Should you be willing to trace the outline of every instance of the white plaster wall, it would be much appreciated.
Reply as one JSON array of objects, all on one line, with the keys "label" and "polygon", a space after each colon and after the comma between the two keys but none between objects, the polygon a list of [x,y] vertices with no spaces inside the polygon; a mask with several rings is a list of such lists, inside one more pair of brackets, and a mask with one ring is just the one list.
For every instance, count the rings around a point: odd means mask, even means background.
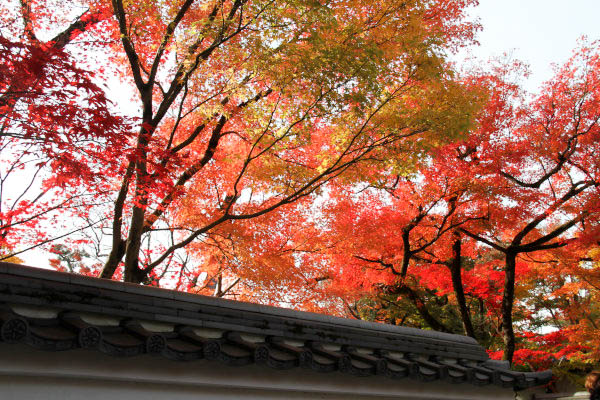
[{"label": "white plaster wall", "polygon": [[456,385],[439,382],[426,383],[405,379],[395,380],[379,377],[358,378],[337,373],[321,374],[300,368],[287,371],[279,371],[257,366],[229,367],[217,362],[204,361],[176,362],[157,357],[144,356],[127,359],[115,358],[96,352],[80,350],[61,353],[40,351],[21,345],[0,344],[0,399],[5,400],[111,400],[118,399],[137,400],[240,399],[244,400],[265,399],[329,399],[333,400],[350,399],[408,400],[423,399],[450,400],[514,400],[514,393],[509,389],[503,389],[493,386]]}]

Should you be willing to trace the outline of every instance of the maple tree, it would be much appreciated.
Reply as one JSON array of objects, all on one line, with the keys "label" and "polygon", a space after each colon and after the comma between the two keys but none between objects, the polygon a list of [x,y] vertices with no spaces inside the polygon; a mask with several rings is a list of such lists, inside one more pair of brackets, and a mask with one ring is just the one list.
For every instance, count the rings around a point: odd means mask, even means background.
[{"label": "maple tree", "polygon": [[[593,266],[581,266],[598,242],[598,165],[596,156],[598,141],[598,53],[596,47],[584,47],[547,83],[541,95],[529,100],[521,95],[519,87],[503,78],[521,67],[514,63],[475,79],[489,91],[486,105],[479,115],[477,128],[466,137],[421,157],[423,161],[412,174],[394,175],[382,168],[375,176],[379,178],[362,186],[343,184],[338,196],[332,194],[329,221],[322,226],[329,270],[321,274],[329,277],[329,283],[323,290],[344,298],[350,314],[358,318],[370,318],[474,336],[489,347],[504,349],[496,355],[521,363],[530,362],[539,367],[547,365],[540,361],[569,356],[595,360],[593,333],[597,331],[594,315],[597,277]],[[531,333],[527,328],[553,327],[561,332],[547,336]],[[532,351],[541,343],[547,343],[547,349]],[[519,335],[514,332],[515,319],[519,324]],[[543,317],[547,313],[554,316],[555,322]],[[578,345],[567,344],[576,337]],[[553,277],[554,283],[546,282],[547,277]],[[540,286],[547,290],[540,295]]]},{"label": "maple tree", "polygon": [[[477,335],[467,303],[474,302],[494,303],[489,292],[495,282],[488,282],[483,268],[471,271],[473,260],[478,254],[473,241],[458,234],[458,229],[466,223],[486,218],[486,211],[481,211],[471,193],[473,178],[468,178],[465,171],[455,174],[448,171],[448,160],[466,157],[459,150],[460,145],[453,143],[437,151],[439,158],[433,161],[424,156],[425,161],[413,175],[403,176],[397,175],[360,187],[348,187],[329,199],[332,205],[327,211],[330,228],[324,235],[329,243],[332,283],[337,289],[326,288],[340,296],[359,301],[348,305],[351,313],[357,317],[366,310],[360,310],[362,296],[375,294],[379,299],[375,304],[387,322],[401,322],[448,332],[458,332],[480,338],[488,336],[489,326],[479,326]],[[482,322],[484,315],[477,315],[478,322]],[[396,316],[389,320],[390,313]]]},{"label": "maple tree", "polygon": [[[0,52],[0,151],[2,158],[0,165],[0,246],[12,250],[18,242],[22,247],[8,252],[7,257],[23,252],[22,245],[29,242],[31,248],[55,239],[42,228],[42,221],[51,219],[61,212],[79,213],[92,196],[78,189],[79,184],[100,192],[105,184],[103,169],[111,164],[115,153],[122,149],[122,130],[127,128],[123,118],[113,114],[103,89],[92,80],[93,74],[80,66],[66,48],[70,44],[102,20],[100,11],[85,11],[73,22],[58,15],[48,16],[43,3],[22,1],[18,4],[10,2],[2,6],[3,18],[1,22]],[[49,36],[47,27],[51,20],[61,30]],[[65,3],[57,9],[67,9],[73,4]]]},{"label": "maple tree", "polygon": [[[9,112],[28,116],[27,124],[13,127],[23,140],[33,138],[50,163],[37,163],[40,168],[52,167],[52,179],[45,179],[42,190],[81,186],[101,205],[114,202],[113,210],[89,207],[79,214],[85,218],[94,212],[103,216],[99,223],[102,234],[109,228],[110,247],[100,276],[111,278],[122,264],[126,281],[145,282],[156,267],[170,262],[179,250],[225,222],[257,217],[306,196],[379,149],[416,135],[446,135],[438,127],[463,124],[468,115],[458,106],[468,102],[463,90],[453,82],[442,56],[444,49],[459,46],[471,39],[475,26],[464,21],[463,9],[474,2],[417,1],[401,5],[389,1],[376,4],[253,1],[175,2],[166,8],[157,3],[83,2],[64,5],[64,10],[77,4],[85,10],[56,35],[55,27],[69,20],[45,1],[23,1],[6,4],[5,54],[9,60],[2,96],[6,120],[16,121]],[[131,84],[132,94],[137,94],[141,110],[136,135],[123,126],[115,137],[108,114],[100,122],[98,113],[107,109],[106,99],[93,80],[111,73]],[[186,217],[176,215],[190,187],[201,193],[201,217],[177,227]],[[71,61],[91,43],[104,41],[108,59],[95,65],[83,63],[89,72]],[[173,242],[161,252],[142,252],[142,243],[156,231],[170,231]],[[103,188],[90,185],[98,165],[105,166]],[[86,154],[73,152],[80,138]],[[54,205],[42,204],[38,218]],[[239,204],[249,192],[254,193],[243,207]],[[55,198],[78,195],[53,192]],[[99,123],[72,126],[79,121]],[[115,182],[121,175],[121,183],[115,193]],[[64,130],[48,129],[42,122]],[[56,103],[42,105],[56,96]],[[433,100],[446,99],[440,106]],[[108,226],[101,221],[111,218]],[[80,106],[87,103],[93,110]]]},{"label": "maple tree", "polygon": [[502,328],[506,359],[511,361],[515,347],[515,338],[512,321],[517,260],[520,256],[567,246],[578,238],[577,228],[584,230],[586,224],[594,225],[598,217],[597,201],[599,181],[597,158],[593,156],[598,150],[600,108],[598,79],[600,71],[597,52],[589,48],[583,48],[547,83],[541,95],[521,107],[515,107],[514,115],[501,131],[496,128],[492,135],[502,138],[477,154],[483,167],[482,176],[492,190],[489,197],[491,214],[482,233],[477,232],[475,227],[460,228],[463,233],[503,254],[505,259],[505,278],[502,305]]},{"label": "maple tree", "polygon": [[[142,6],[115,1],[112,5],[131,78],[140,97],[141,117],[133,151],[124,163],[124,174],[112,214],[112,246],[100,276],[111,277],[123,260],[125,281],[144,282],[155,269],[173,258],[176,252],[225,223],[255,218],[306,196],[362,160],[374,156],[376,151],[416,135],[447,135],[468,116],[458,105],[468,101],[460,86],[452,83],[438,49],[450,42],[470,39],[470,24],[462,22],[462,10],[469,2],[451,4],[443,1],[401,6],[393,2],[361,6],[351,2],[329,3],[303,2],[289,3],[237,1],[212,3],[188,1],[175,3],[166,11],[151,3]],[[173,243],[157,253],[144,258],[140,247],[157,229],[176,233]],[[417,98],[428,106],[440,98],[447,99],[439,108],[417,106]],[[449,129],[443,133],[437,128],[442,125]]]}]

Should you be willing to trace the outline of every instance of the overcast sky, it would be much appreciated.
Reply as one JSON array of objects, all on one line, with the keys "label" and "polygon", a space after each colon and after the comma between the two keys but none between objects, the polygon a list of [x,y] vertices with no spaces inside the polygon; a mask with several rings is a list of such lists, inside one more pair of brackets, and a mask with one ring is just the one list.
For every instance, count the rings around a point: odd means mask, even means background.
[{"label": "overcast sky", "polygon": [[529,90],[534,90],[541,83],[552,76],[552,63],[562,63],[568,59],[572,51],[577,45],[579,38],[584,35],[591,41],[600,39],[600,0],[480,0],[480,5],[473,9],[472,15],[480,18],[483,29],[478,35],[479,47],[473,50],[473,55],[480,59],[486,60],[495,56],[500,56],[506,52],[511,52],[514,58],[524,61],[530,65],[531,75],[526,85]]}]

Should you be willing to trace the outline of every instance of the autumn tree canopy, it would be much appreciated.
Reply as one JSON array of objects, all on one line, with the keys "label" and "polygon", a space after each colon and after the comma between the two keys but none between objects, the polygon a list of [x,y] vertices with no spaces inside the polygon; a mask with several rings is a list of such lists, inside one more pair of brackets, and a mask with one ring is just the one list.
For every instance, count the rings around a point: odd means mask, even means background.
[{"label": "autumn tree canopy", "polygon": [[[416,172],[403,175],[379,173],[377,181],[365,181],[363,186],[338,184],[339,192],[330,198],[322,254],[329,266],[330,285],[323,290],[341,290],[350,313],[436,329],[470,335],[487,344],[502,349],[504,358],[512,361],[518,341],[528,342],[514,333],[515,320],[519,322],[522,336],[543,328],[574,333],[574,322],[582,333],[598,330],[594,310],[594,297],[597,290],[595,250],[598,246],[599,200],[598,152],[600,107],[598,48],[594,46],[579,49],[567,64],[559,68],[537,97],[526,99],[517,85],[505,80],[519,65],[504,66],[490,75],[477,75],[471,78],[488,88],[487,102],[478,115],[478,126],[462,139],[440,147],[423,160]],[[573,348],[581,359],[594,360],[598,343],[589,337]],[[570,345],[566,333],[558,347],[558,354]]]},{"label": "autumn tree canopy", "polygon": [[340,1],[294,0],[180,0],[168,2],[111,0],[6,0],[0,8],[0,256],[7,260],[35,247],[47,248],[54,268],[143,284],[163,285],[205,294],[226,296],[472,336],[491,350],[536,369],[562,356],[598,362],[600,167],[600,52],[597,44],[581,47],[534,96],[527,95],[512,77],[524,74],[519,62],[483,65],[474,70],[460,69],[448,61],[448,54],[474,43],[478,25],[465,16],[477,0]]},{"label": "autumn tree canopy", "polygon": [[[368,159],[387,157],[406,142],[422,149],[457,135],[470,124],[471,95],[454,78],[443,57],[445,52],[472,39],[473,26],[463,21],[463,9],[473,2],[419,1],[407,3],[383,2],[368,5],[346,2],[181,1],[165,7],[159,3],[99,3],[79,4],[88,9],[53,39],[43,42],[36,38],[46,35],[61,22],[48,2],[24,1],[6,5],[18,28],[10,29],[19,46],[28,46],[42,52],[50,61],[30,67],[46,74],[55,60],[54,50],[63,52],[73,44],[72,54],[86,51],[87,42],[106,40],[105,45],[93,50],[107,57],[76,77],[114,75],[131,89],[131,97],[139,111],[128,116],[132,125],[122,125],[115,153],[108,139],[99,144],[98,152],[105,151],[106,163],[94,154],[93,164],[109,167],[103,171],[110,188],[90,188],[101,207],[85,211],[103,216],[102,231],[111,237],[100,276],[110,278],[122,264],[125,281],[145,282],[150,274],[170,263],[178,250],[205,238],[222,224],[254,218],[314,193],[328,181]],[[16,66],[7,71],[9,84],[3,94],[10,97],[20,84],[30,91],[34,77],[21,80]],[[53,176],[79,175],[66,169],[69,160],[59,159],[51,166]],[[73,123],[67,110],[50,109],[43,114]],[[40,63],[38,56],[21,53],[19,62]],[[41,110],[20,111],[28,121],[37,120]],[[6,58],[15,58],[19,47],[6,45]],[[54,137],[42,137],[38,147],[55,145]],[[9,106],[12,112],[27,100],[16,97]],[[155,232],[171,241],[154,246]],[[74,90],[84,103],[93,101],[75,86]],[[57,82],[50,82],[40,90],[50,92]],[[92,128],[105,136],[109,130],[101,126]],[[152,242],[151,251],[143,251],[142,244]],[[78,105],[77,98],[60,104]],[[72,55],[73,68],[81,61]],[[24,127],[10,125],[19,133]],[[78,34],[82,40],[70,44]]]}]

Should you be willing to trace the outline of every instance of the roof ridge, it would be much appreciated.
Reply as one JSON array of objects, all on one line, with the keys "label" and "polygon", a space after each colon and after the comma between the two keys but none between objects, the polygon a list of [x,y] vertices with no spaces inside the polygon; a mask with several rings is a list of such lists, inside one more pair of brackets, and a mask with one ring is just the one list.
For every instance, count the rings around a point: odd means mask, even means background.
[{"label": "roof ridge", "polygon": [[337,371],[357,376],[385,376],[395,379],[408,377],[426,382],[437,380],[520,389],[547,383],[551,377],[551,371],[528,373],[510,371],[505,363],[491,361],[483,348],[473,339],[462,336],[348,319],[185,293],[0,262],[0,342],[0,352],[3,346],[24,343],[42,350],[62,351],[82,348],[120,357],[152,354],[178,361],[217,360],[230,365],[240,366],[253,364],[277,369],[306,368],[319,372]]},{"label": "roof ridge", "polygon": [[455,334],[360,320],[356,320],[312,312],[302,311],[235,300],[219,298],[167,289],[122,282],[41,268],[5,262],[0,262],[0,273],[30,278],[38,278],[43,280],[75,284],[120,292],[160,298],[214,307],[226,308],[233,310],[293,319],[299,322],[312,322],[342,326],[395,334],[440,340],[468,345],[478,345],[477,341],[471,337]]}]

